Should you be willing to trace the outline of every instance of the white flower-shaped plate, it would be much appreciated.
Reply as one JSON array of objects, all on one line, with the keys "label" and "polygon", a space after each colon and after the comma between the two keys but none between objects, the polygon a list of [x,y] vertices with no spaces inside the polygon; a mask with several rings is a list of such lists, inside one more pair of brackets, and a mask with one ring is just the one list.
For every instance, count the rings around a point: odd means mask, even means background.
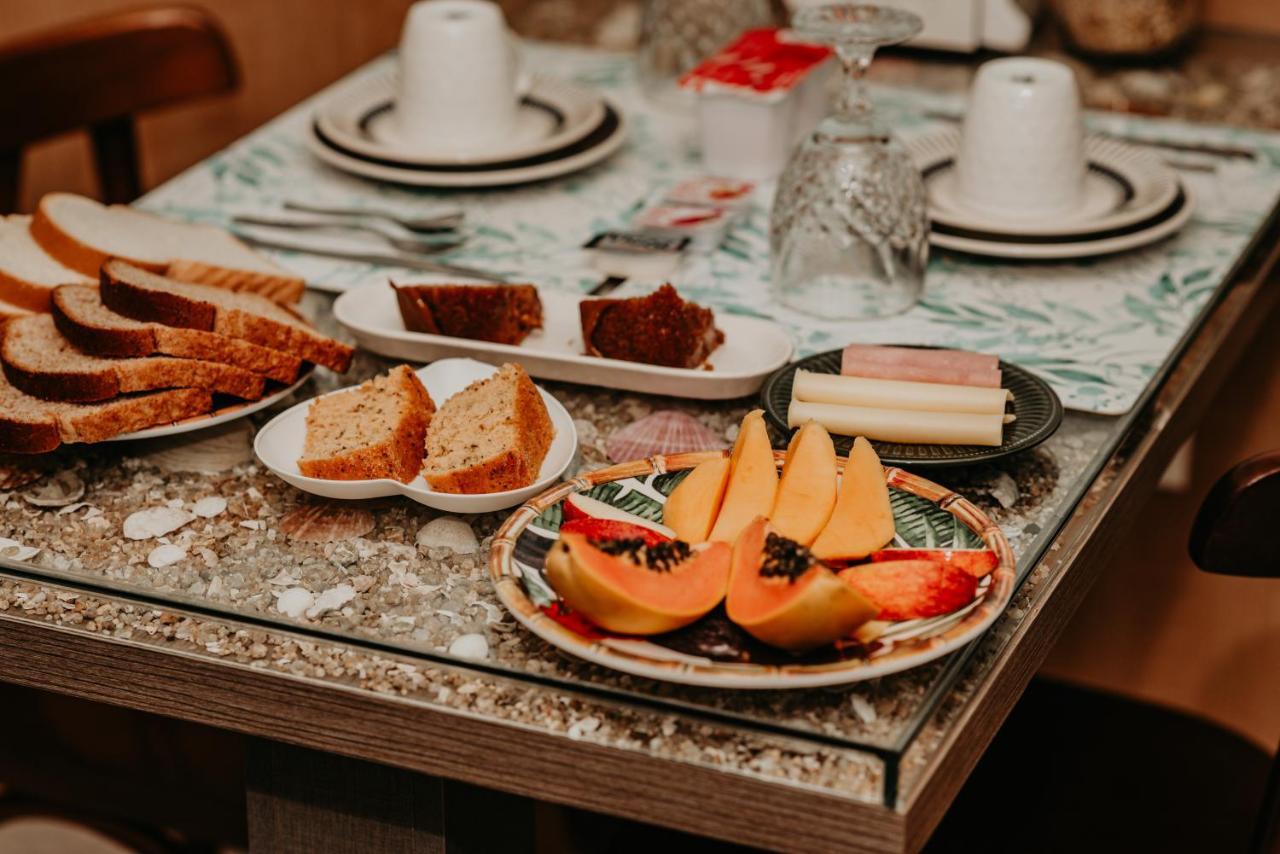
[{"label": "white flower-shaped plate", "polygon": [[[570,466],[577,449],[576,429],[568,412],[551,394],[538,388],[551,419],[555,434],[535,482],[521,489],[479,494],[454,494],[433,491],[421,475],[406,484],[390,479],[340,481],[308,477],[299,472],[297,461],[303,452],[306,428],[305,423],[311,400],[305,401],[285,411],[264,426],[255,437],[254,449],[259,459],[277,476],[301,490],[327,498],[355,500],[402,495],[429,507],[451,513],[466,514],[486,513],[518,505],[552,486]],[[453,358],[440,360],[416,371],[437,407],[469,384],[497,372],[496,368],[471,359]]]}]

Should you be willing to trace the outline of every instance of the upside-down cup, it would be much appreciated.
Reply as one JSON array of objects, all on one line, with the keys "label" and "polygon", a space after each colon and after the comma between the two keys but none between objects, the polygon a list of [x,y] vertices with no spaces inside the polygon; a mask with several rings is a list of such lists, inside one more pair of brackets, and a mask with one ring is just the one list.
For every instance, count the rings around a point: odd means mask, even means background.
[{"label": "upside-down cup", "polygon": [[704,165],[711,172],[749,179],[769,179],[781,173],[795,144],[814,129],[828,111],[827,84],[834,66],[830,47],[791,41],[779,29],[758,29],[745,32],[738,39],[681,77],[680,86],[698,94],[700,130]]}]

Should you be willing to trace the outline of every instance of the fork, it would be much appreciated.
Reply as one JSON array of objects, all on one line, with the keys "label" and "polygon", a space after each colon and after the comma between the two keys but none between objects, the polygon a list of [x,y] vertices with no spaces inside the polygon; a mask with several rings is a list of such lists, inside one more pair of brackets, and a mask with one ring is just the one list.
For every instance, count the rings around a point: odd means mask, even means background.
[{"label": "fork", "polygon": [[426,241],[394,235],[368,223],[341,220],[327,221],[237,215],[232,219],[235,224],[300,230],[360,232],[377,236],[397,250],[408,253],[429,255],[448,251],[462,245],[463,239],[456,239],[445,241]]},{"label": "fork", "polygon": [[451,209],[437,212],[429,216],[417,217],[406,217],[396,212],[380,209],[334,207],[290,200],[283,203],[286,209],[303,212],[363,218],[373,218],[392,222],[411,231],[422,233],[429,233],[455,230],[462,224],[465,215],[461,210]]}]

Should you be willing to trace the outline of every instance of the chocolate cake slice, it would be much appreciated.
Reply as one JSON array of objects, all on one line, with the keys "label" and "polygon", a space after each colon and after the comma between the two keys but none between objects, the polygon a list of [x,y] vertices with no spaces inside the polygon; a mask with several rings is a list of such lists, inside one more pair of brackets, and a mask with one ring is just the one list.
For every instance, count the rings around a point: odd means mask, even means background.
[{"label": "chocolate cake slice", "polygon": [[543,326],[543,310],[536,288],[530,284],[484,285],[399,285],[391,282],[406,330],[513,345],[520,344],[529,333]]},{"label": "chocolate cake slice", "polygon": [[582,330],[587,353],[591,355],[670,367],[693,368],[700,366],[724,340],[724,333],[714,326],[714,316],[711,310],[684,300],[670,284],[665,284],[653,293],[643,297],[586,299],[580,303]]}]

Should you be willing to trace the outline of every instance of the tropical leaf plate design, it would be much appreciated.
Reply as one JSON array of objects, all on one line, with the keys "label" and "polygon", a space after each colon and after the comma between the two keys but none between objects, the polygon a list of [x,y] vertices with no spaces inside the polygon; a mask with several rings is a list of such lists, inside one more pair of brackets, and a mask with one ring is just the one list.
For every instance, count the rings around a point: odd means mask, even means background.
[{"label": "tropical leaf plate design", "polygon": [[[885,468],[897,530],[895,547],[994,549],[999,559],[999,567],[979,584],[976,599],[956,612],[928,619],[879,624],[880,635],[866,644],[850,640],[797,657],[761,644],[730,622],[720,609],[688,627],[667,634],[645,638],[611,634],[594,627],[564,607],[543,575],[546,554],[556,539],[563,516],[562,502],[570,493],[579,492],[649,520],[661,523],[666,499],[693,466],[729,451],[710,451],[639,460],[591,473],[552,488],[516,511],[494,537],[490,568],[500,598],[521,623],[548,642],[578,657],[631,674],[674,682],[715,687],[769,689],[813,687],[859,681],[918,666],[955,650],[981,634],[1007,605],[1014,586],[1015,562],[1004,534],[974,505],[949,490],[897,468]],[[775,452],[780,467],[784,454]]]}]

